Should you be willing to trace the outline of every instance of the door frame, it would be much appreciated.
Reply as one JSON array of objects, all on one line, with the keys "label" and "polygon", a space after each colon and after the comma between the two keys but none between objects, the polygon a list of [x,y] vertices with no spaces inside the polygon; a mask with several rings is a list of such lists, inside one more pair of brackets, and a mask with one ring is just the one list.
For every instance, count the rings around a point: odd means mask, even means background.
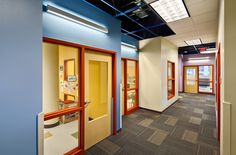
[{"label": "door frame", "polygon": [[[124,115],[127,115],[132,113],[136,111],[137,109],[138,111],[139,105],[139,63],[137,59],[126,58],[122,58],[122,59],[124,62]],[[127,104],[127,92],[129,91],[127,87],[127,61],[134,61],[136,65],[135,70],[136,86],[134,90],[136,91],[136,106],[132,108],[129,110],[128,111]]]},{"label": "door frame", "polygon": [[[208,64],[204,65],[184,65],[183,68],[183,92],[185,92],[185,67],[197,67],[197,80],[198,86],[197,86],[198,88],[198,92],[196,93],[200,94],[204,94],[215,95],[214,90],[215,89],[214,86],[215,88],[214,83],[215,85],[214,78],[215,73],[214,68],[214,64]],[[213,70],[212,77],[212,93],[204,92],[200,92],[199,89],[199,81],[200,83],[199,78],[199,67],[202,66],[212,66],[212,72]]]},{"label": "door frame", "polygon": [[218,140],[220,143],[220,134],[221,118],[221,44],[219,43],[217,55],[216,62],[216,94],[217,110],[217,116],[218,118],[217,117],[218,125]]},{"label": "door frame", "polygon": [[80,99],[80,106],[57,111],[55,112],[51,112],[44,115],[44,121],[48,120],[67,114],[75,112],[80,112],[80,120],[77,121],[82,123],[79,125],[80,137],[81,138],[78,138],[79,142],[79,146],[66,153],[65,154],[65,155],[69,155],[73,154],[83,155],[84,153],[84,146],[85,130],[84,132],[85,126],[85,108],[84,104],[85,98],[85,50],[92,50],[96,52],[110,54],[112,55],[112,84],[113,110],[113,114],[111,119],[113,124],[112,127],[112,134],[115,135],[117,134],[116,124],[117,124],[116,120],[117,108],[117,100],[116,102],[117,97],[116,93],[117,71],[117,54],[115,51],[97,48],[70,42],[65,41],[47,37],[43,37],[42,41],[46,43],[50,43],[55,44],[69,46],[74,47],[80,49],[79,54],[79,59],[77,60],[80,60],[79,72],[81,76],[79,82],[80,87],[79,91]]}]

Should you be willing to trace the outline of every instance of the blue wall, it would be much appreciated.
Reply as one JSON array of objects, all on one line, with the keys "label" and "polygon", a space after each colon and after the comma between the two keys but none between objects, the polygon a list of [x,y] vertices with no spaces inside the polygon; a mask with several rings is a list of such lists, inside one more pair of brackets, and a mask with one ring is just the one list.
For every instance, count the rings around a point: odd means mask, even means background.
[{"label": "blue wall", "polygon": [[[122,58],[126,58],[137,59],[138,61],[139,54],[138,56],[138,51],[133,51],[122,49],[121,52],[121,56]],[[123,42],[136,46],[138,50],[139,45],[139,41],[134,38],[131,37],[127,35],[122,34],[121,37],[122,42]]]},{"label": "blue wall", "polygon": [[117,52],[117,129],[121,128],[120,127],[120,104],[119,106],[120,100],[120,89],[119,91],[121,64],[121,52],[120,54],[121,46],[121,24],[119,20],[117,20],[108,14],[100,10],[81,0],[70,0],[70,2],[63,0],[44,0],[44,4],[50,3],[50,4],[58,6],[67,9],[97,22],[106,26],[109,30],[109,34],[102,33],[97,31],[80,25],[61,18],[44,12],[43,15],[43,36],[63,40],[90,46],[105,49],[112,50]]},{"label": "blue wall", "polygon": [[32,155],[36,154],[36,116],[42,109],[42,52],[41,48],[42,32],[42,5],[40,0],[0,0],[0,70],[1,74],[0,79],[1,83],[0,90],[0,102],[1,106],[0,111],[0,155]]}]

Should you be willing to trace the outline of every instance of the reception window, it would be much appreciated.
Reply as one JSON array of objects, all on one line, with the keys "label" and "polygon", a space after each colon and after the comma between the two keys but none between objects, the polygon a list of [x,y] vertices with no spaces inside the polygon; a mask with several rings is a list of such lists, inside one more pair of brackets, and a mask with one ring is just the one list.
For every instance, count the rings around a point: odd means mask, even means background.
[{"label": "reception window", "polygon": [[175,96],[175,63],[168,61],[167,64],[167,83],[168,95],[168,99],[170,99]]}]

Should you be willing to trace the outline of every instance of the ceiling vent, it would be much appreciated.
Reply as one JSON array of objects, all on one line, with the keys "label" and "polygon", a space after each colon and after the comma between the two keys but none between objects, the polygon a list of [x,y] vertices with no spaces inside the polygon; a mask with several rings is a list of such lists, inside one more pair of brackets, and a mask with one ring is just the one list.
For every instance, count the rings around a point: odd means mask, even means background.
[{"label": "ceiling vent", "polygon": [[[142,19],[146,17],[148,17],[148,15],[144,9],[140,7],[140,8],[137,9],[132,12],[134,16],[135,14],[138,18],[142,18]],[[137,0],[134,2],[137,6],[141,6],[142,5],[142,1],[141,0]]]}]

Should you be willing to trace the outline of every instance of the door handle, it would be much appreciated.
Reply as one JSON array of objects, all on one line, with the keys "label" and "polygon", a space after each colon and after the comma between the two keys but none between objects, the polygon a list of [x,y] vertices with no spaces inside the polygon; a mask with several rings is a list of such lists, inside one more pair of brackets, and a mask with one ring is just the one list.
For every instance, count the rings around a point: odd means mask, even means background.
[{"label": "door handle", "polygon": [[84,104],[85,106],[85,108],[92,102],[88,100],[85,100]]}]

